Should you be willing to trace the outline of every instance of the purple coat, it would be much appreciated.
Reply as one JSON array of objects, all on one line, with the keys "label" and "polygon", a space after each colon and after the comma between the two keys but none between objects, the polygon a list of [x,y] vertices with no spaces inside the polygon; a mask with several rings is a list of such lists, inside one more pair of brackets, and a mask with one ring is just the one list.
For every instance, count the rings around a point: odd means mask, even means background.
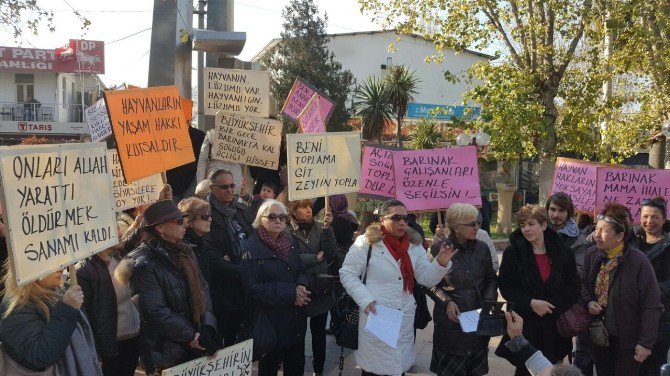
[{"label": "purple coat", "polygon": [[[657,338],[659,318],[661,313],[660,295],[658,285],[653,268],[645,255],[640,250],[626,246],[612,280],[612,299],[608,304],[613,305],[620,344],[623,350],[632,350],[638,344],[647,349],[652,349]],[[582,299],[585,306],[592,301],[597,301],[595,293],[595,280],[602,264],[605,260],[605,254],[594,245],[587,250],[585,255],[582,285]]]}]

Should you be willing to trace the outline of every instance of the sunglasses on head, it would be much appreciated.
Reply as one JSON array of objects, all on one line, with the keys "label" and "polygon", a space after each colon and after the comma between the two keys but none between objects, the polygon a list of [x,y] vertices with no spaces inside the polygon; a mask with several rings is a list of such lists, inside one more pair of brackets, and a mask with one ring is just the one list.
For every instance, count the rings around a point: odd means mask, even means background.
[{"label": "sunglasses on head", "polygon": [[610,217],[605,215],[598,215],[596,218],[597,221],[603,220],[605,222],[614,225],[618,227],[622,230],[626,228],[622,225],[622,224]]},{"label": "sunglasses on head", "polygon": [[270,221],[275,221],[284,222],[287,220],[288,216],[289,215],[283,214],[279,214],[271,213],[263,217],[268,219]]},{"label": "sunglasses on head", "polygon": [[215,185],[217,187],[223,190],[226,190],[230,188],[230,189],[234,189],[236,186],[236,184],[234,183],[229,184]]},{"label": "sunglasses on head", "polygon": [[649,198],[641,201],[641,205],[644,206],[653,206],[657,208],[662,210],[665,214],[666,210],[666,202],[663,200],[659,198],[655,198],[653,199]]},{"label": "sunglasses on head", "polygon": [[465,223],[461,223],[458,225],[461,225],[471,227],[480,227],[482,222],[474,220],[476,221],[473,221]]},{"label": "sunglasses on head", "polygon": [[384,217],[387,219],[389,219],[393,221],[394,222],[399,222],[402,220],[406,223],[408,223],[410,219],[410,216],[408,215],[392,214],[394,215],[388,215]]}]

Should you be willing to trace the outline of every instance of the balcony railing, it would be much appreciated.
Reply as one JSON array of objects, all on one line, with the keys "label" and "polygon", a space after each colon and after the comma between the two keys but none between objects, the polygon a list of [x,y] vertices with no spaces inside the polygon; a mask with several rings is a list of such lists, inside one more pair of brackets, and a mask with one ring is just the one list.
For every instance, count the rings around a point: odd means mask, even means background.
[{"label": "balcony railing", "polygon": [[88,106],[80,104],[44,103],[1,102],[0,103],[0,120],[7,121],[31,121],[54,122],[84,122],[83,112]]}]

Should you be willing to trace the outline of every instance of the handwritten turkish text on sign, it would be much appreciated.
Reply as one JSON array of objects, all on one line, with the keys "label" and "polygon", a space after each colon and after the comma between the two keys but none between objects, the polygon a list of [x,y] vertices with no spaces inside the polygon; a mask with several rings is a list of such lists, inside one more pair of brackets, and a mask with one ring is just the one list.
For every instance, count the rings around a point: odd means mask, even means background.
[{"label": "handwritten turkish text on sign", "polygon": [[100,99],[94,104],[85,110],[85,120],[88,126],[92,141],[96,142],[104,139],[112,134],[112,130],[104,100]]},{"label": "handwritten turkish text on sign", "polygon": [[395,174],[395,180],[396,198],[405,204],[409,211],[433,210],[447,208],[454,203],[468,203],[474,205],[481,205],[481,198],[476,151],[474,146],[467,147],[435,149],[427,150],[410,150],[394,151],[393,156],[393,163]]},{"label": "handwritten turkish text on sign", "polygon": [[361,174],[361,188],[360,193],[375,196],[379,196],[389,198],[395,198],[395,183],[393,167],[393,152],[401,149],[373,144],[365,144],[363,151],[363,156]]},{"label": "handwritten turkish text on sign", "polygon": [[319,96],[315,93],[305,107],[298,117],[298,123],[303,133],[326,133],[326,125],[322,117],[319,102]]},{"label": "handwritten turkish text on sign", "polygon": [[220,110],[226,112],[258,117],[269,117],[269,73],[265,71],[257,71],[215,68],[205,68],[205,78],[207,82],[205,86],[205,115],[215,115]]},{"label": "handwritten turkish text on sign", "polygon": [[226,161],[275,170],[278,168],[282,130],[282,123],[276,120],[254,117],[250,117],[225,113],[221,111],[216,115],[216,136],[214,146],[212,150],[212,158]]},{"label": "handwritten turkish text on sign", "polygon": [[152,203],[158,200],[159,193],[163,186],[162,178],[160,174],[156,174],[149,177],[138,180],[132,183],[126,183],[123,174],[117,151],[113,150],[107,150],[107,156],[112,177],[113,191],[113,198],[115,211],[120,211]]},{"label": "handwritten turkish text on sign", "polygon": [[334,133],[308,134],[287,134],[289,200],[309,199],[328,195],[358,192],[360,188],[360,132],[338,132]]},{"label": "handwritten turkish text on sign", "polygon": [[616,202],[629,208],[633,216],[634,223],[639,223],[640,219],[641,201],[648,198],[653,198],[657,196],[663,196],[666,200],[670,198],[670,170],[648,169],[627,169],[615,167],[599,167],[597,173],[596,211],[604,208],[604,204],[608,202]]},{"label": "handwritten turkish text on sign", "polygon": [[111,120],[118,151],[126,182],[131,183],[135,181],[194,161],[195,157],[188,131],[189,125],[185,120],[181,99],[177,87],[154,87],[143,89],[131,89],[105,92],[106,103]]},{"label": "handwritten turkish text on sign", "polygon": [[196,375],[219,376],[251,376],[252,360],[253,340],[251,339],[235,345],[219,350],[213,358],[202,357],[186,363],[184,363],[169,369],[163,370],[162,376],[175,376]]},{"label": "handwritten turkish text on sign", "polygon": [[580,211],[593,213],[595,209],[596,186],[597,170],[599,164],[586,161],[564,158],[558,158],[555,166],[550,193],[562,192],[570,196],[574,204],[576,210]]},{"label": "handwritten turkish text on sign", "polygon": [[118,243],[117,227],[112,196],[112,182],[104,143],[85,143],[79,144],[45,145],[11,147],[0,150],[0,172],[3,190],[2,198],[9,230],[8,245],[17,283],[23,285],[76,262]]},{"label": "handwritten turkish text on sign", "polygon": [[324,124],[327,124],[335,107],[335,102],[319,91],[302,78],[298,77],[294,83],[285,102],[281,113],[294,121],[298,121],[299,116],[304,109],[315,94],[317,95],[319,108]]}]

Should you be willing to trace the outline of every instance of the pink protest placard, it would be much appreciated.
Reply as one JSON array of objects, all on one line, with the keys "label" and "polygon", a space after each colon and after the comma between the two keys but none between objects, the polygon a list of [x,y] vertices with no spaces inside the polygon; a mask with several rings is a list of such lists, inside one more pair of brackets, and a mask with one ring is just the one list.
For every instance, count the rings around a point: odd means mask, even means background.
[{"label": "pink protest placard", "polygon": [[597,173],[596,200],[596,210],[601,210],[607,202],[617,202],[629,208],[633,216],[634,223],[638,224],[640,220],[641,201],[648,198],[653,198],[657,196],[662,196],[667,200],[670,196],[670,170],[650,169],[629,169],[617,167],[599,167]]},{"label": "pink protest placard", "polygon": [[298,117],[312,97],[315,93],[318,94],[319,100],[319,105],[321,113],[321,117],[326,125],[335,107],[335,103],[329,98],[318,90],[305,80],[299,77],[297,77],[280,113],[298,123]]},{"label": "pink protest placard", "polygon": [[326,125],[321,114],[318,94],[315,93],[305,107],[298,117],[298,123],[303,133],[326,133]]},{"label": "pink protest placard", "polygon": [[593,213],[595,209],[596,186],[597,170],[598,166],[604,166],[606,165],[591,162],[566,158],[557,158],[550,190],[550,194],[558,192],[562,192],[570,196],[577,211]]},{"label": "pink protest placard", "polygon": [[395,186],[393,166],[393,155],[394,151],[403,150],[398,148],[375,144],[369,144],[365,143],[363,151],[363,156],[361,174],[361,188],[360,193],[379,198],[395,198]]},{"label": "pink protest placard", "polygon": [[481,206],[481,194],[477,162],[476,147],[472,146],[467,147],[435,149],[427,150],[405,150],[393,152],[393,165],[395,181],[396,198],[403,202],[409,211],[444,209],[455,203],[468,203],[477,206]]}]

